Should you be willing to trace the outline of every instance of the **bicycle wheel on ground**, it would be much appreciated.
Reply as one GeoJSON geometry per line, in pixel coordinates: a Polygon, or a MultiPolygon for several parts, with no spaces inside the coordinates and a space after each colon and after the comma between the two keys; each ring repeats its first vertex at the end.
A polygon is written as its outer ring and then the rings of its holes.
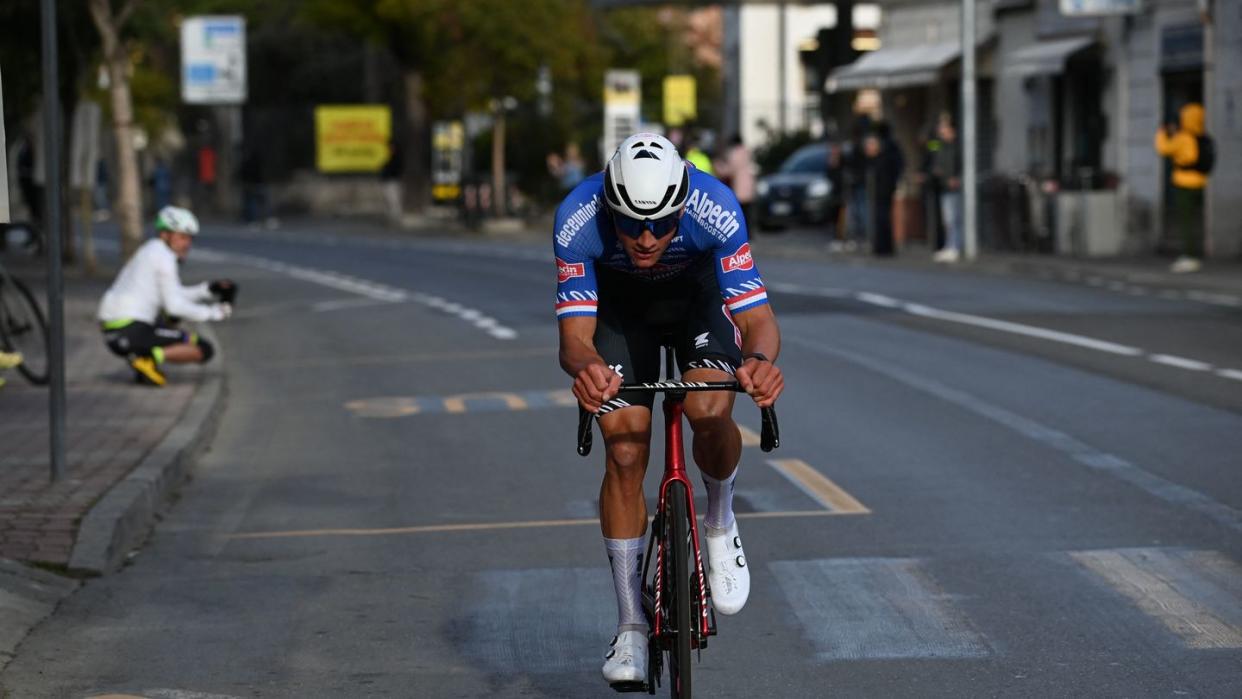
{"type": "Polygon", "coordinates": [[[691,658],[695,619],[693,613],[692,592],[693,564],[690,553],[692,547],[687,510],[687,491],[682,483],[674,482],[669,485],[666,495],[668,504],[667,545],[669,608],[668,628],[675,637],[669,651],[670,695],[676,699],[691,697],[691,658]]]}
{"type": "Polygon", "coordinates": [[[18,370],[31,382],[38,386],[48,382],[48,332],[45,317],[33,294],[24,284],[10,276],[0,276],[0,343],[6,351],[22,353],[23,361],[18,370]]]}

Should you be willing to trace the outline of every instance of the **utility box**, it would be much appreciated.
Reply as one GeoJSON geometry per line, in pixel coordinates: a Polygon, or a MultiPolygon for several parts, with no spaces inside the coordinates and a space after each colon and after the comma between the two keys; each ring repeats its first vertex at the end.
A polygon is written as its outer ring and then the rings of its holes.
{"type": "Polygon", "coordinates": [[[1121,224],[1120,199],[1116,190],[1099,191],[1063,191],[1058,194],[1056,200],[1056,251],[1061,254],[1090,257],[1115,256],[1122,252],[1124,237],[1121,224]]]}

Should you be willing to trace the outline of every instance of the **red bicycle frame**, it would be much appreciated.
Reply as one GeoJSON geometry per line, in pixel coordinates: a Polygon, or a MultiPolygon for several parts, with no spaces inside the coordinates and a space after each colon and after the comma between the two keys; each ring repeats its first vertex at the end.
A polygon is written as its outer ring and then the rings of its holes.
{"type": "MultiPolygon", "coordinates": [[[[686,495],[686,510],[691,524],[690,530],[698,586],[699,608],[699,626],[697,638],[692,639],[692,648],[702,648],[706,646],[706,638],[717,633],[709,615],[708,592],[702,559],[693,494],[693,487],[686,470],[682,437],[683,431],[684,394],[670,394],[665,397],[662,404],[665,420],[665,468],[659,491],[657,511],[662,516],[667,516],[668,510],[667,502],[669,485],[675,481],[684,484],[686,495]]],[[[656,638],[661,638],[664,624],[663,585],[662,575],[665,568],[665,537],[655,536],[654,540],[658,542],[654,586],[653,632],[656,638]]]]}

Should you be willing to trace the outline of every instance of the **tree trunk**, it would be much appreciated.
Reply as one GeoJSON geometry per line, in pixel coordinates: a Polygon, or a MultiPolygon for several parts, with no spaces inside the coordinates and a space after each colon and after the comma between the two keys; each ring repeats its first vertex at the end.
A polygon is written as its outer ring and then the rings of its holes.
{"type": "Polygon", "coordinates": [[[139,246],[142,236],[140,175],[133,140],[133,108],[129,80],[129,57],[120,38],[121,29],[141,0],[127,0],[118,13],[112,13],[110,0],[90,0],[89,8],[100,37],[110,82],[109,88],[112,108],[113,128],[116,144],[118,199],[114,207],[121,230],[122,257],[128,258],[139,246]]]}
{"type": "Polygon", "coordinates": [[[113,129],[116,145],[118,188],[118,198],[114,208],[120,226],[122,256],[127,259],[142,242],[142,211],[140,177],[137,156],[134,146],[132,98],[127,74],[129,65],[128,57],[122,50],[114,50],[108,53],[108,65],[113,122],[113,129]]]}
{"type": "Polygon", "coordinates": [[[427,151],[428,113],[424,99],[424,77],[418,69],[406,68],[403,80],[405,92],[406,132],[399,141],[403,148],[403,178],[404,194],[403,201],[409,202],[411,210],[420,211],[428,204],[430,196],[428,170],[430,157],[427,151]]]}

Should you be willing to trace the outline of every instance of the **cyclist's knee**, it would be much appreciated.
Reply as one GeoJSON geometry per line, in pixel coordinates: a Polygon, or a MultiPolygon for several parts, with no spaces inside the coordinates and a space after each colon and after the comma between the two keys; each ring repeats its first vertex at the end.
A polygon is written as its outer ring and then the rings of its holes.
{"type": "Polygon", "coordinates": [[[729,428],[733,424],[732,415],[733,402],[728,399],[733,396],[723,394],[711,400],[696,401],[692,404],[687,401],[686,408],[686,415],[693,431],[697,434],[729,428]]]}
{"type": "Polygon", "coordinates": [[[647,443],[629,439],[612,441],[607,445],[608,468],[619,477],[629,479],[637,478],[641,480],[645,472],[649,451],[647,443]]]}

